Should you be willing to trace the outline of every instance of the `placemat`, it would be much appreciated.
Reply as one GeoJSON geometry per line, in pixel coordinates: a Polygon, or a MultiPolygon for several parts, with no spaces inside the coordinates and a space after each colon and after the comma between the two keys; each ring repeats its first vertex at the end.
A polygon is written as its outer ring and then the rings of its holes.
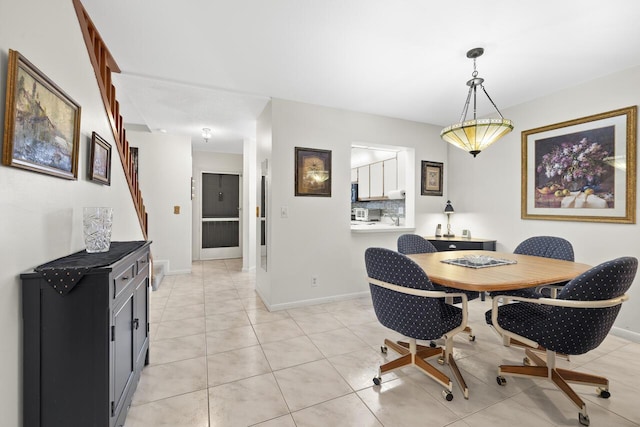
{"type": "Polygon", "coordinates": [[[517,262],[516,260],[512,260],[493,258],[489,258],[486,263],[474,263],[464,258],[457,258],[453,259],[442,260],[441,262],[449,264],[461,266],[474,269],[490,267],[505,265],[516,264],[517,262]]]}

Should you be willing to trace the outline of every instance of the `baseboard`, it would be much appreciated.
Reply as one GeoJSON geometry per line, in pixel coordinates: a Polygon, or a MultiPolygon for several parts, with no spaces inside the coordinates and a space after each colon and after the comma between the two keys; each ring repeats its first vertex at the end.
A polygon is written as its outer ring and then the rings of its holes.
{"type": "Polygon", "coordinates": [[[191,274],[193,270],[189,269],[184,269],[186,270],[174,270],[166,272],[165,275],[170,276],[176,275],[180,275],[191,274]]]}
{"type": "Polygon", "coordinates": [[[370,296],[369,290],[355,293],[311,299],[278,304],[267,304],[262,295],[258,292],[268,310],[271,311],[278,311],[302,307],[308,306],[328,303],[347,300],[370,296]]]}
{"type": "Polygon", "coordinates": [[[619,337],[627,339],[633,342],[640,343],[640,333],[621,328],[617,327],[613,327],[611,330],[611,334],[619,337]]]}

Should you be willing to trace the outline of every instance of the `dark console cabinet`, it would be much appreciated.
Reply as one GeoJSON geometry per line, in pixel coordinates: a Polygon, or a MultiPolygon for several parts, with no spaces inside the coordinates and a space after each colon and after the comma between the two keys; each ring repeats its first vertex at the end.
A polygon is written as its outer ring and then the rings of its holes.
{"type": "Polygon", "coordinates": [[[473,238],[469,239],[465,238],[429,237],[425,238],[434,245],[438,251],[474,250],[481,250],[496,251],[496,240],[481,239],[473,238]]]}
{"type": "MultiPolygon", "coordinates": [[[[118,427],[124,425],[126,414],[142,370],[149,360],[148,318],[149,314],[149,242],[113,242],[110,250],[127,247],[128,252],[108,260],[109,264],[90,269],[66,295],[62,295],[38,272],[21,274],[24,336],[23,388],[24,427],[118,427]]],[[[65,257],[54,262],[64,266],[65,257]]],[[[70,255],[77,259],[82,254],[70,255]]]]}

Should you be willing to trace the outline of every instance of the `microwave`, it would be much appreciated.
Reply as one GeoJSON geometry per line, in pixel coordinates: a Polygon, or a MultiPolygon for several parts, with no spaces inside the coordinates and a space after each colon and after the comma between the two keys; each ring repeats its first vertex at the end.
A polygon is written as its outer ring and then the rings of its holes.
{"type": "Polygon", "coordinates": [[[354,216],[356,221],[380,221],[381,217],[381,209],[354,208],[353,210],[354,216]]]}

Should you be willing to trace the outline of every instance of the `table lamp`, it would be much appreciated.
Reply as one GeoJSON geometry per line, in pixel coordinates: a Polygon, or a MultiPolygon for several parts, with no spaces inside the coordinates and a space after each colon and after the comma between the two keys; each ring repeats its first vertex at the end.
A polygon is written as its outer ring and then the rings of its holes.
{"type": "Polygon", "coordinates": [[[455,237],[455,236],[451,231],[450,219],[450,215],[454,213],[455,212],[453,207],[451,204],[450,200],[448,200],[445,207],[444,212],[447,216],[447,232],[442,236],[445,237],[455,237]]]}

